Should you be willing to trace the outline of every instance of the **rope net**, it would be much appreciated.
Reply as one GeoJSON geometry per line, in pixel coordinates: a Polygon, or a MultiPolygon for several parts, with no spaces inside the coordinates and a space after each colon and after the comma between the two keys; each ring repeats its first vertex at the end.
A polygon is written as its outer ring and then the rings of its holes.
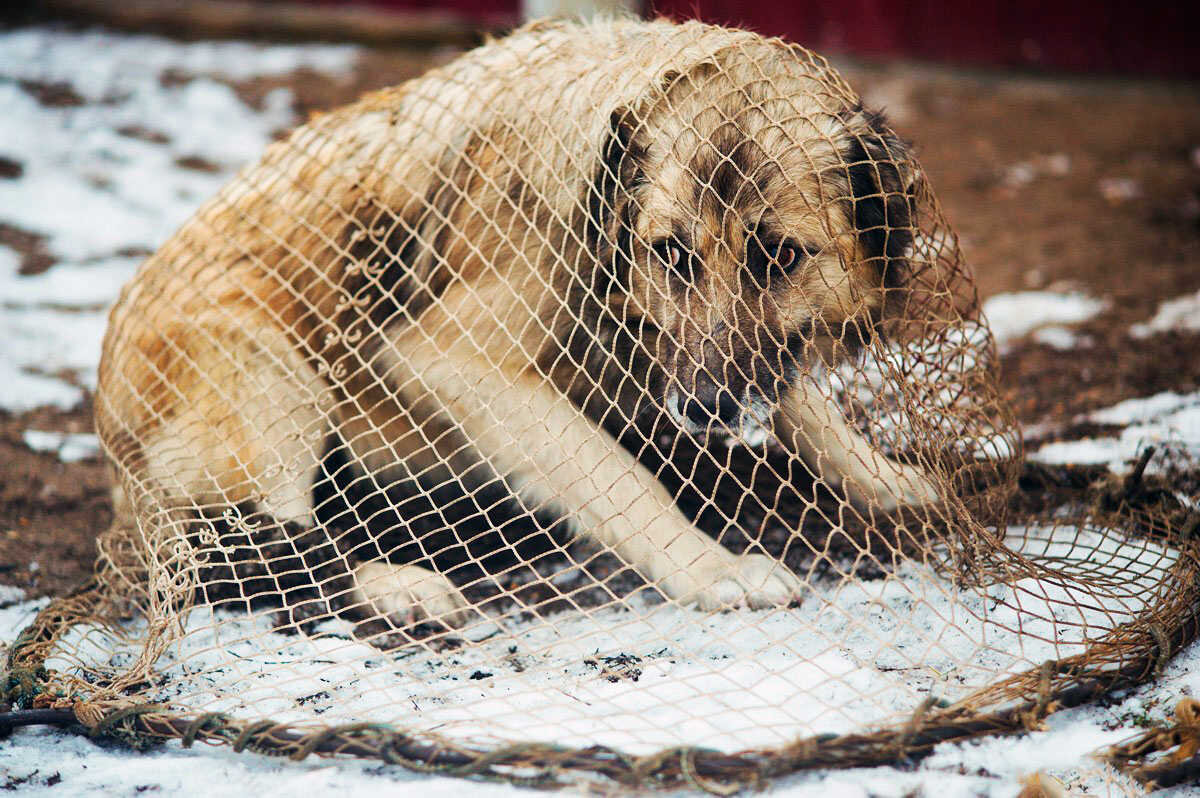
{"type": "Polygon", "coordinates": [[[96,400],[96,425],[115,472],[115,524],[102,538],[94,583],[44,610],[10,655],[10,693],[70,704],[87,727],[136,739],[183,738],[289,755],[349,754],[462,773],[555,783],[593,773],[627,783],[731,788],[805,767],[878,763],[921,753],[941,740],[1035,727],[1048,712],[1146,678],[1195,633],[1197,555],[1187,508],[1142,469],[1124,483],[1093,487],[1091,474],[1023,467],[1019,434],[998,393],[993,344],[956,242],[910,150],[823,59],[797,46],[715,26],[622,20],[585,24],[535,23],[410,82],[310,120],[242,172],[144,265],[112,311],[96,400]]]}

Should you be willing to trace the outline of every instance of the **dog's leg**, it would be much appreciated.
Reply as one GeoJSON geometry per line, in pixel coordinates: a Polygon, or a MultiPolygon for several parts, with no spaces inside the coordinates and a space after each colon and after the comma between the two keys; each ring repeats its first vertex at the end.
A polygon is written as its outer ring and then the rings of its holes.
{"type": "Polygon", "coordinates": [[[834,402],[806,380],[802,379],[782,398],[776,417],[776,434],[781,443],[799,455],[826,482],[845,491],[848,499],[861,508],[876,508],[888,513],[902,506],[918,506],[938,501],[939,493],[934,481],[921,468],[899,463],[884,456],[851,425],[834,402]]]}
{"type": "MultiPolygon", "coordinates": [[[[312,489],[331,424],[318,398],[326,386],[283,333],[269,323],[255,324],[248,318],[235,324],[222,315],[164,333],[154,351],[171,362],[158,363],[162,373],[173,376],[173,384],[159,388],[181,395],[172,414],[143,436],[142,453],[146,473],[157,487],[155,491],[174,507],[221,507],[250,502],[277,523],[313,527],[312,489]]],[[[362,609],[409,619],[435,619],[451,625],[463,622],[468,603],[444,575],[420,567],[368,562],[354,568],[351,600],[362,609]]],[[[283,580],[295,578],[294,559],[266,564],[269,572],[281,567],[288,572],[276,578],[280,594],[283,580]]]]}
{"type": "Polygon", "coordinates": [[[157,417],[153,426],[139,433],[146,474],[167,501],[217,508],[250,502],[277,522],[312,526],[312,487],[329,425],[316,399],[322,387],[315,373],[278,328],[244,317],[239,323],[215,313],[166,330],[152,350],[163,382],[145,392],[143,402],[161,401],[160,392],[172,397],[170,411],[157,417]]]}
{"type": "Polygon", "coordinates": [[[422,332],[411,328],[397,339],[394,351],[404,353],[396,370],[409,373],[404,391],[413,396],[436,395],[447,414],[496,472],[508,475],[532,504],[551,503],[574,519],[585,532],[612,549],[670,597],[709,609],[746,605],[757,607],[784,605],[801,596],[803,583],[779,562],[764,555],[737,556],[695,528],[678,509],[665,488],[624,449],[528,365],[508,370],[496,365],[462,337],[440,348],[421,338],[422,332]]]}
{"type": "Polygon", "coordinates": [[[354,571],[356,598],[367,604],[366,608],[381,616],[389,616],[405,626],[432,619],[451,627],[464,626],[472,617],[467,600],[456,587],[440,573],[415,565],[397,565],[375,561],[361,564],[354,571]]]}

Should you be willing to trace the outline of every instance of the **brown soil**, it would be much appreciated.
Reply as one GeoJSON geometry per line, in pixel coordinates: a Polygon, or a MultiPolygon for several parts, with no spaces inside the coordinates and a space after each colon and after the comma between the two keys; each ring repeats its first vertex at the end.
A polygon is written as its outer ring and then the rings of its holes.
{"type": "Polygon", "coordinates": [[[939,76],[924,70],[894,68],[890,70],[863,70],[862,79],[911,80],[910,114],[896,125],[917,141],[918,152],[977,277],[980,295],[1041,288],[1078,290],[1109,301],[1108,311],[1077,328],[1092,340],[1092,345],[1066,352],[1033,343],[1018,346],[1003,359],[1004,386],[1020,421],[1053,429],[1080,413],[1163,390],[1192,391],[1200,387],[1200,336],[1180,333],[1141,340],[1129,339],[1128,326],[1152,317],[1160,301],[1200,290],[1200,93],[1192,86],[1112,81],[1005,79],[994,76],[939,76]]]}
{"type": "Polygon", "coordinates": [[[61,594],[89,576],[95,554],[94,538],[111,520],[107,468],[98,458],[71,464],[61,463],[56,454],[31,452],[21,438],[25,429],[83,432],[91,430],[90,405],[68,413],[46,409],[15,415],[0,413],[0,583],[25,588],[31,596],[61,594]]]}
{"type": "MultiPolygon", "coordinates": [[[[899,131],[917,142],[919,155],[975,270],[981,295],[1039,288],[1073,288],[1110,300],[1107,312],[1081,327],[1094,343],[1068,353],[1030,342],[1019,344],[1002,359],[1004,386],[1021,422],[1041,428],[1043,439],[1080,430],[1071,420],[1081,412],[1164,390],[1193,391],[1200,387],[1200,335],[1173,334],[1136,342],[1127,336],[1128,324],[1149,318],[1160,301],[1200,289],[1200,93],[1193,88],[1155,83],[1048,79],[948,72],[923,67],[854,65],[845,70],[872,104],[889,106],[899,131]]],[[[87,431],[91,427],[89,406],[70,412],[42,410],[16,415],[0,412],[0,582],[26,588],[34,595],[61,593],[87,577],[93,564],[94,538],[110,521],[105,468],[98,459],[64,465],[54,455],[33,453],[21,441],[25,429],[87,431]]],[[[302,115],[349,101],[364,91],[398,82],[452,56],[448,50],[370,51],[356,76],[343,82],[309,72],[236,86],[249,102],[258,102],[271,88],[290,86],[302,115]]],[[[18,246],[31,273],[53,266],[38,260],[36,238],[18,246]]],[[[7,244],[23,233],[0,230],[7,244]]],[[[47,92],[47,99],[62,103],[64,94],[47,92]]],[[[154,131],[130,130],[127,135],[156,135],[154,131]]]]}

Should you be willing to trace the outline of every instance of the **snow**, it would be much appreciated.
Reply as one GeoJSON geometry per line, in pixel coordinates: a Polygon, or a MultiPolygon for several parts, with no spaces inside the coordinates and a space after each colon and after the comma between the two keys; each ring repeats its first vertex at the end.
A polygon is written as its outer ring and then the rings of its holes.
{"type": "Polygon", "coordinates": [[[1161,303],[1155,315],[1148,322],[1131,325],[1130,335],[1137,339],[1143,339],[1161,333],[1177,330],[1194,332],[1200,330],[1200,290],[1194,294],[1180,297],[1161,303]]]}
{"type": "Polygon", "coordinates": [[[1066,327],[1055,325],[1038,328],[1032,335],[1033,340],[1039,343],[1061,351],[1068,351],[1090,345],[1092,339],[1088,336],[1082,336],[1066,327]]]}
{"type": "MultiPolygon", "coordinates": [[[[1185,394],[1167,391],[1149,397],[1127,400],[1110,407],[1079,416],[1075,421],[1117,426],[1122,428],[1113,435],[1045,444],[1029,455],[1030,459],[1050,464],[1105,464],[1112,472],[1125,473],[1146,447],[1153,445],[1195,460],[1200,457],[1200,392],[1185,394]]],[[[1200,293],[1163,302],[1153,318],[1130,328],[1130,336],[1138,340],[1173,330],[1200,331],[1200,293]]],[[[1002,302],[999,309],[1016,313],[1015,302],[1002,302]]],[[[1156,458],[1150,465],[1151,472],[1161,469],[1161,461],[1156,458]]],[[[1043,328],[1034,334],[1036,339],[1054,328],[1043,328]]],[[[989,300],[984,309],[990,313],[994,300],[989,300]]],[[[1049,345],[1058,345],[1052,340],[1043,340],[1049,345]]],[[[1001,329],[1008,323],[1002,320],[1001,329]]]]}
{"type": "Polygon", "coordinates": [[[46,252],[59,262],[41,275],[20,275],[18,253],[0,244],[0,381],[0,408],[19,411],[43,405],[70,408],[94,385],[107,309],[146,253],[153,251],[242,165],[258,157],[275,132],[293,125],[292,96],[285,88],[267,93],[260,108],[249,108],[224,81],[283,74],[305,66],[337,76],[347,74],[357,58],[353,48],[338,46],[261,46],[233,42],[180,44],[156,37],[66,32],[33,28],[0,33],[0,155],[22,165],[19,177],[0,180],[0,222],[43,238],[46,252]],[[45,106],[20,82],[67,85],[83,101],[79,105],[45,106]],[[180,79],[162,81],[167,70],[180,79]]]}
{"type": "Polygon", "coordinates": [[[86,433],[64,433],[29,429],[23,433],[23,441],[32,450],[42,452],[54,452],[62,462],[73,462],[97,456],[101,453],[97,435],[86,433]]]}
{"type": "MultiPolygon", "coordinates": [[[[245,702],[275,697],[274,716],[280,720],[345,721],[347,700],[374,707],[374,719],[421,719],[453,737],[478,739],[515,730],[528,739],[546,738],[557,723],[569,743],[588,738],[585,729],[628,743],[629,724],[655,700],[663,701],[652,717],[677,740],[716,742],[727,749],[755,739],[757,724],[769,727],[794,708],[797,680],[807,666],[815,674],[841,676],[832,687],[814,688],[822,702],[843,699],[846,691],[898,684],[886,676],[904,672],[879,670],[898,663],[857,661],[838,646],[765,677],[765,673],[788,659],[759,640],[738,651],[742,667],[713,667],[745,631],[745,613],[727,613],[695,629],[690,619],[662,615],[664,604],[630,625],[604,626],[613,618],[596,617],[581,627],[592,635],[568,652],[546,641],[536,625],[507,629],[503,637],[439,655],[403,650],[389,656],[370,648],[373,670],[347,667],[361,653],[332,622],[314,638],[265,633],[264,620],[229,615],[218,620],[193,613],[172,691],[171,700],[207,701],[205,709],[236,709],[245,702]],[[639,681],[609,682],[581,661],[613,650],[636,651],[647,624],[674,631],[669,654],[643,659],[639,681]],[[484,679],[447,680],[451,671],[467,674],[498,653],[526,667],[520,672],[491,660],[484,679]],[[533,687],[524,704],[497,701],[520,682],[533,687]],[[464,705],[487,712],[491,699],[491,716],[465,719],[464,705]],[[706,694],[714,682],[728,681],[724,694],[706,694]],[[210,647],[218,636],[233,658],[210,647]],[[763,673],[748,671],[745,664],[762,664],[763,673]],[[568,722],[590,712],[587,724],[568,722]],[[279,677],[282,662],[290,663],[286,678],[279,677]],[[431,700],[438,692],[448,703],[431,700]]],[[[1089,756],[1096,750],[1134,735],[1133,718],[1165,721],[1181,694],[1200,692],[1200,643],[1195,643],[1169,663],[1161,678],[1106,705],[1090,705],[1051,715],[1044,732],[940,746],[914,769],[872,768],[810,772],[779,781],[768,793],[781,796],[869,795],[902,796],[917,790],[950,796],[1013,796],[1023,778],[1039,770],[1053,775],[1078,792],[1123,795],[1133,784],[1089,756]]],[[[50,729],[18,730],[0,750],[0,774],[27,780],[20,786],[26,794],[125,795],[153,790],[182,795],[289,794],[299,789],[366,791],[417,788],[435,794],[515,794],[516,788],[412,774],[374,762],[310,760],[297,763],[199,746],[186,751],[176,743],[139,755],[50,729]]],[[[913,574],[882,585],[857,584],[839,602],[849,618],[882,600],[876,613],[922,611],[917,601],[902,602],[913,574]]],[[[0,605],[0,639],[11,639],[46,600],[0,605]]],[[[962,675],[932,666],[914,677],[946,694],[962,675]]],[[[836,731],[847,722],[827,715],[816,727],[836,731]]],[[[1048,556],[1062,556],[1062,542],[1034,548],[1048,556]]],[[[787,625],[786,613],[767,613],[778,632],[787,625]]],[[[1139,556],[1162,557],[1141,544],[1139,556]]],[[[935,613],[925,613],[916,625],[935,620],[935,613]]],[[[995,657],[1010,641],[996,640],[995,657]]],[[[653,739],[642,737],[642,747],[653,747],[653,739]]]]}
{"type": "MultiPolygon", "coordinates": [[[[1002,351],[1012,343],[1038,329],[1052,325],[1076,324],[1089,320],[1105,309],[1107,303],[1078,292],[1062,293],[1047,291],[1028,291],[993,295],[983,303],[982,311],[1002,351]]],[[[1061,333],[1051,333],[1050,341],[1061,344],[1063,340],[1061,333]]]]}
{"type": "MultiPolygon", "coordinates": [[[[1152,445],[1188,456],[1194,460],[1200,457],[1200,392],[1186,394],[1163,392],[1150,397],[1127,400],[1110,407],[1080,416],[1077,420],[1124,427],[1116,435],[1046,444],[1029,455],[1030,459],[1050,464],[1106,464],[1114,473],[1126,472],[1145,447],[1152,445]]],[[[1152,473],[1160,467],[1157,457],[1149,466],[1152,473]]]]}
{"type": "MultiPolygon", "coordinates": [[[[446,654],[412,646],[393,656],[351,638],[347,621],[325,621],[314,634],[290,636],[271,631],[270,617],[196,609],[187,620],[185,637],[156,663],[165,687],[145,699],[201,712],[217,711],[296,723],[389,722],[436,732],[467,744],[495,745],[520,740],[579,746],[606,745],[638,755],[685,744],[735,751],[751,747],[783,745],[797,736],[849,732],[906,719],[927,695],[952,701],[1002,676],[1083,651],[1085,640],[1131,618],[1155,598],[1153,583],[1176,557],[1173,551],[1142,545],[1117,546],[1112,540],[1068,528],[1069,541],[1048,530],[1015,528],[1009,532],[1009,547],[1059,564],[1086,557],[1091,572],[1147,572],[1104,602],[1072,585],[1026,579],[977,591],[961,590],[925,566],[907,562],[887,579],[820,581],[799,608],[709,614],[646,598],[641,592],[603,609],[562,613],[534,622],[495,615],[486,624],[499,633],[446,654]],[[640,672],[638,679],[605,679],[596,663],[604,657],[632,658],[640,672]]],[[[64,652],[76,648],[89,669],[133,661],[139,653],[137,634],[123,641],[83,625],[64,638],[64,652]]],[[[46,665],[66,672],[80,665],[65,654],[46,665]]]]}
{"type": "Polygon", "coordinates": [[[1010,189],[1019,189],[1031,183],[1040,176],[1062,177],[1071,173],[1072,165],[1069,154],[1059,152],[1036,156],[1031,160],[1018,162],[1010,165],[1003,170],[1000,177],[1002,184],[1010,189]]]}

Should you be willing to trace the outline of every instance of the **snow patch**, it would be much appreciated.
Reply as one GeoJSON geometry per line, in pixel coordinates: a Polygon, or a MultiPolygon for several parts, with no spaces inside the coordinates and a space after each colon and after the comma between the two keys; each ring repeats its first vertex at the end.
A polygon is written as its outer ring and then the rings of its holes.
{"type": "Polygon", "coordinates": [[[357,57],[355,48],[317,45],[263,46],[237,42],[178,43],[156,37],[55,31],[34,28],[0,33],[0,155],[21,165],[19,176],[0,181],[0,221],[43,239],[44,250],[58,262],[41,275],[20,275],[18,252],[0,245],[0,393],[0,408],[20,411],[43,405],[70,408],[93,386],[108,307],[146,254],[153,251],[243,164],[260,156],[275,132],[295,124],[290,91],[281,88],[266,94],[259,108],[248,107],[222,79],[239,80],[286,73],[304,66],[336,76],[348,75],[357,57]],[[20,84],[67,86],[82,102],[46,106],[20,84]],[[182,80],[163,81],[168,70],[182,80]]]}
{"type": "Polygon", "coordinates": [[[27,447],[35,451],[55,453],[62,462],[74,462],[98,456],[101,452],[97,435],[84,433],[65,433],[30,429],[23,432],[23,439],[27,447]]]}
{"type": "Polygon", "coordinates": [[[1091,345],[1092,341],[1091,336],[1080,335],[1066,327],[1055,325],[1040,328],[1034,331],[1032,335],[1033,340],[1039,343],[1061,351],[1068,351],[1091,345]]]}
{"type": "MultiPolygon", "coordinates": [[[[1032,559],[1104,578],[1146,572],[1107,600],[1082,602],[1068,580],[1027,580],[962,592],[916,563],[905,564],[889,579],[819,584],[822,595],[795,609],[707,615],[634,595],[621,606],[523,621],[504,620],[498,636],[439,653],[413,646],[386,653],[352,639],[348,622],[328,619],[310,636],[272,632],[269,615],[250,616],[197,608],[186,618],[186,635],[157,664],[167,675],[157,699],[179,708],[320,724],[369,720],[427,729],[463,742],[494,743],[507,739],[538,740],[566,745],[608,744],[638,754],[668,745],[697,744],[728,750],[787,743],[797,735],[843,731],[904,719],[926,695],[954,700],[994,678],[1077,652],[1081,644],[1162,599],[1146,590],[1177,554],[1139,539],[1125,542],[1072,528],[1011,528],[1005,542],[1032,559]],[[636,659],[637,677],[609,681],[596,661],[619,653],[636,659]]],[[[1120,712],[1159,717],[1155,695],[1197,687],[1200,645],[1194,644],[1168,666],[1162,681],[1114,705],[1082,707],[1052,716],[1045,732],[941,746],[914,771],[877,768],[810,772],[777,783],[773,795],[903,795],[918,787],[952,795],[1012,795],[1021,777],[1042,769],[1077,787],[1111,784],[1112,774],[1087,755],[1134,732],[1133,728],[1109,729],[1120,712]]],[[[420,789],[449,794],[512,793],[512,788],[417,776],[373,763],[313,761],[293,763],[218,750],[182,750],[176,742],[146,755],[102,748],[58,731],[19,730],[0,751],[0,767],[21,777],[51,761],[55,764],[27,783],[30,794],[49,790],[51,772],[71,794],[99,795],[156,785],[177,795],[222,794],[220,784],[236,785],[238,794],[260,782],[275,791],[311,788],[370,791],[394,782],[420,780],[420,789]]],[[[50,668],[122,668],[135,658],[136,648],[96,627],[73,629],[63,644],[77,655],[52,659],[50,668]]],[[[11,640],[43,601],[0,609],[0,636],[11,640]]]]}
{"type": "Polygon", "coordinates": [[[1176,330],[1192,332],[1200,331],[1200,291],[1193,294],[1162,302],[1154,316],[1147,322],[1131,325],[1129,334],[1136,339],[1144,339],[1162,333],[1176,330]]]}
{"type": "MultiPolygon", "coordinates": [[[[1200,392],[1189,394],[1163,392],[1150,397],[1127,400],[1110,407],[1081,416],[1077,420],[1125,427],[1117,435],[1076,441],[1049,443],[1029,455],[1030,459],[1050,464],[1106,464],[1115,473],[1124,473],[1147,445],[1153,445],[1178,451],[1193,458],[1200,458],[1200,392]]],[[[1162,467],[1152,460],[1149,467],[1152,472],[1162,467]]]]}
{"type": "Polygon", "coordinates": [[[1107,307],[1107,303],[1080,293],[1059,293],[1047,291],[1029,291],[994,295],[983,303],[982,312],[990,327],[998,345],[1002,350],[1015,341],[1042,327],[1052,325],[1077,324],[1091,319],[1107,307]]]}
{"type": "MultiPolygon", "coordinates": [[[[890,576],[875,580],[829,580],[798,608],[706,614],[636,594],[613,606],[528,620],[493,616],[498,633],[448,652],[412,646],[388,654],[350,637],[348,621],[327,620],[310,636],[273,632],[269,613],[254,615],[196,608],[185,621],[186,635],[158,661],[162,691],[144,698],[184,709],[295,723],[385,722],[437,733],[463,743],[491,745],[523,740],[578,746],[607,745],[638,754],[678,745],[699,745],[727,750],[782,745],[800,735],[845,733],[904,720],[927,695],[953,701],[993,680],[1080,652],[1087,643],[1160,599],[1151,589],[1178,555],[1138,540],[1126,543],[1088,531],[1029,527],[1009,529],[1007,545],[1062,570],[1126,577],[1107,599],[1087,594],[1067,577],[962,589],[922,564],[904,563],[890,576]],[[637,678],[608,678],[597,663],[607,657],[637,664],[637,678]]],[[[119,638],[95,626],[72,629],[48,667],[97,673],[135,661],[138,625],[119,638]]]]}

